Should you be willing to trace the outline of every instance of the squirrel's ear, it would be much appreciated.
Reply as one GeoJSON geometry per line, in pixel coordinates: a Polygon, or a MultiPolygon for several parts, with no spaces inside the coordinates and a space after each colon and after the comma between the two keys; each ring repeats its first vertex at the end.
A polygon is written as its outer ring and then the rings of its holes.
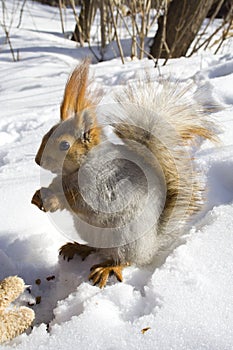
{"type": "Polygon", "coordinates": [[[90,136],[92,129],[95,127],[96,123],[95,117],[93,114],[91,110],[85,110],[80,113],[76,115],[75,116],[75,131],[76,137],[81,139],[81,140],[85,142],[89,142],[90,140],[90,136]]]}
{"type": "Polygon", "coordinates": [[[63,121],[75,115],[86,108],[89,107],[90,103],[86,97],[86,90],[88,82],[88,77],[90,60],[87,58],[78,66],[77,66],[69,78],[66,85],[63,100],[61,106],[61,120],[63,121]]]}

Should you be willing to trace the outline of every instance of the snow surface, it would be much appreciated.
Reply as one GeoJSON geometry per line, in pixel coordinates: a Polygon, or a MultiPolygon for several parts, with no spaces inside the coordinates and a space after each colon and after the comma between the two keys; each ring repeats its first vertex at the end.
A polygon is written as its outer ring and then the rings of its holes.
{"type": "MultiPolygon", "coordinates": [[[[120,284],[113,280],[103,291],[87,282],[88,270],[99,258],[92,255],[84,262],[78,257],[68,263],[58,258],[58,248],[68,240],[54,225],[50,218],[30,203],[32,195],[40,187],[41,171],[34,161],[34,157],[43,135],[59,119],[59,106],[67,76],[83,56],[90,55],[88,48],[81,49],[61,35],[58,9],[27,2],[21,26],[18,30],[16,17],[11,30],[12,46],[19,52],[20,61],[13,63],[8,45],[4,45],[4,34],[0,32],[0,97],[1,107],[0,130],[0,209],[1,217],[0,240],[0,278],[16,274],[24,278],[31,290],[18,299],[18,304],[30,303],[35,304],[35,298],[41,296],[41,303],[31,306],[37,314],[33,330],[0,347],[4,349],[14,348],[18,350],[93,349],[204,350],[233,350],[233,344],[233,253],[233,94],[233,64],[232,41],[228,41],[217,56],[207,51],[189,58],[183,58],[169,61],[167,66],[160,68],[162,74],[183,83],[193,82],[197,87],[204,86],[210,98],[222,105],[223,109],[214,116],[221,130],[219,135],[221,143],[217,146],[205,141],[196,155],[199,168],[203,171],[203,177],[208,189],[207,201],[205,207],[186,236],[186,241],[172,252],[161,267],[150,266],[142,269],[131,267],[124,270],[124,282],[120,284]]],[[[153,62],[146,60],[129,62],[123,66],[118,57],[109,61],[91,65],[91,73],[95,78],[96,83],[108,92],[133,79],[145,68],[158,76],[158,72],[153,67],[153,62]]],[[[66,30],[72,30],[74,25],[72,14],[68,9],[66,16],[66,30]]]]}

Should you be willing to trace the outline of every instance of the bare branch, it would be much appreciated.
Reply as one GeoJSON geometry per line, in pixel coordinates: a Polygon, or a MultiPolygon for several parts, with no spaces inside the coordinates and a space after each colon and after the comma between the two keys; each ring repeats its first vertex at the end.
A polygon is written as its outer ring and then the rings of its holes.
{"type": "Polygon", "coordinates": [[[62,10],[63,6],[63,1],[61,0],[59,0],[59,10],[61,23],[62,33],[65,34],[64,23],[62,10]]]}
{"type": "Polygon", "coordinates": [[[17,28],[19,28],[21,24],[23,15],[24,7],[26,3],[27,0],[24,0],[21,8],[20,11],[19,24],[18,22],[17,28]]]}
{"type": "Polygon", "coordinates": [[[72,8],[76,23],[78,30],[80,34],[79,41],[81,46],[84,46],[83,38],[81,37],[83,37],[82,34],[82,30],[79,22],[79,18],[76,12],[75,4],[74,0],[69,0],[71,7],[72,8]]]}
{"type": "Polygon", "coordinates": [[[112,5],[110,0],[108,2],[108,3],[112,18],[113,24],[115,30],[115,34],[118,47],[120,54],[121,60],[123,64],[125,63],[124,59],[124,55],[122,47],[120,41],[118,34],[117,26],[116,23],[113,11],[112,5]]]}

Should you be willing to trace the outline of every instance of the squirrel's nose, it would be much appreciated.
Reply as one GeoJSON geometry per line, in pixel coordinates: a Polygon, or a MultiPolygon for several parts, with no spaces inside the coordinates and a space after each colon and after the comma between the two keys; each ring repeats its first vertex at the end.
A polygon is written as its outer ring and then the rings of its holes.
{"type": "Polygon", "coordinates": [[[41,157],[37,154],[35,158],[35,161],[40,167],[41,163],[41,157]]]}

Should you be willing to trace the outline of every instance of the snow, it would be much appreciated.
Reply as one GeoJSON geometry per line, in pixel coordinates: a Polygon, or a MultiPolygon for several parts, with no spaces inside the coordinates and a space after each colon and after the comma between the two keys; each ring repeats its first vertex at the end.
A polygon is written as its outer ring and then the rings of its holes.
{"type": "MultiPolygon", "coordinates": [[[[196,155],[196,161],[208,189],[206,205],[186,235],[184,244],[177,247],[160,267],[151,266],[140,269],[132,266],[124,270],[124,283],[116,283],[113,278],[103,291],[88,282],[89,269],[99,258],[93,255],[82,261],[78,256],[68,263],[58,258],[58,248],[67,241],[67,237],[54,225],[54,220],[30,203],[32,196],[42,181],[48,181],[48,174],[42,172],[33,160],[43,135],[59,119],[59,106],[67,77],[75,65],[90,52],[88,48],[77,48],[75,43],[68,41],[61,34],[58,9],[27,2],[21,28],[16,28],[17,18],[11,29],[12,47],[18,51],[20,60],[13,63],[8,45],[2,45],[0,63],[0,96],[1,108],[0,131],[0,208],[1,218],[0,241],[0,279],[15,274],[22,276],[30,287],[31,293],[27,292],[18,300],[18,304],[32,303],[36,318],[33,330],[0,347],[2,349],[32,350],[37,349],[101,349],[114,350],[118,349],[205,350],[229,350],[233,348],[233,281],[232,277],[233,259],[233,113],[233,64],[232,41],[228,41],[219,54],[215,56],[209,51],[187,58],[170,60],[166,66],[160,68],[162,74],[183,84],[193,82],[197,87],[204,86],[209,98],[223,107],[214,117],[220,129],[218,146],[205,141],[196,155]],[[35,299],[41,296],[41,303],[35,305],[35,299]]],[[[129,81],[137,78],[145,67],[158,79],[158,71],[154,69],[152,61],[127,61],[124,67],[118,57],[111,60],[91,65],[91,73],[97,85],[102,87],[108,93],[129,81]]],[[[74,23],[71,12],[67,9],[66,30],[73,30],[74,23]]],[[[0,42],[4,42],[4,34],[0,31],[0,42]]]]}

